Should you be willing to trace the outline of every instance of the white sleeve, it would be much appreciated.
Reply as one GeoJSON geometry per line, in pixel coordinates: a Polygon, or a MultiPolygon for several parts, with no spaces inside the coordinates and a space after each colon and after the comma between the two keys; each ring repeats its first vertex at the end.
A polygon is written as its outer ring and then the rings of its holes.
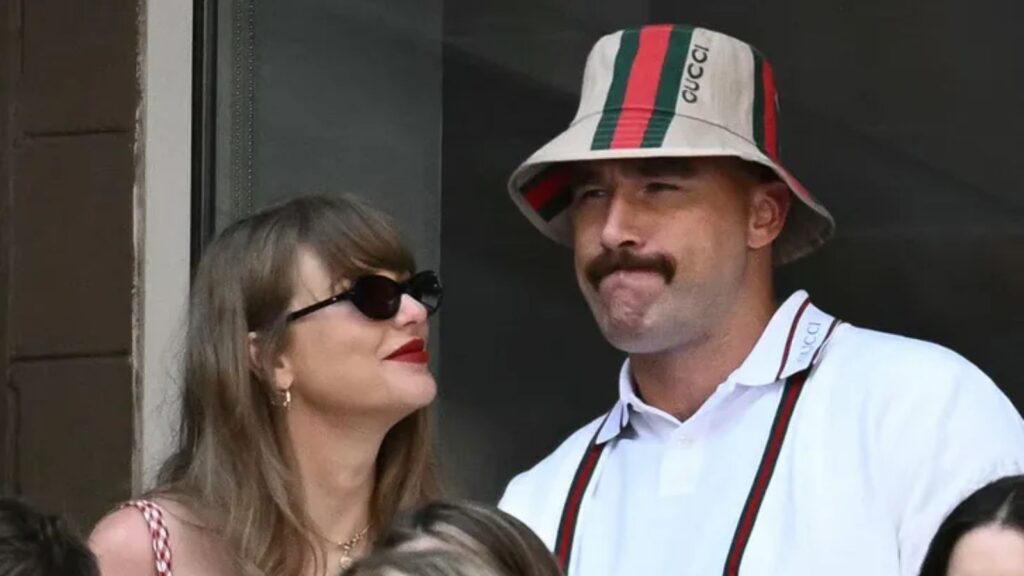
{"type": "Polygon", "coordinates": [[[498,508],[516,517],[525,522],[524,518],[527,508],[524,486],[523,488],[524,479],[522,475],[517,475],[508,484],[498,504],[498,508]]]}
{"type": "Polygon", "coordinates": [[[950,362],[942,362],[939,370],[921,370],[922,379],[910,386],[917,391],[897,401],[898,406],[891,406],[880,425],[885,429],[878,431],[892,444],[883,448],[888,460],[886,468],[895,473],[888,479],[890,503],[895,513],[902,576],[918,576],[920,565],[938,527],[952,509],[978,488],[998,478],[1024,472],[1024,421],[1006,397],[984,373],[962,358],[956,357],[951,370],[950,362]]]}
{"type": "Polygon", "coordinates": [[[508,485],[498,505],[500,509],[514,516],[528,526],[545,544],[549,549],[553,549],[557,524],[557,514],[553,515],[551,497],[546,490],[538,490],[536,484],[538,479],[528,471],[515,477],[508,485]]]}

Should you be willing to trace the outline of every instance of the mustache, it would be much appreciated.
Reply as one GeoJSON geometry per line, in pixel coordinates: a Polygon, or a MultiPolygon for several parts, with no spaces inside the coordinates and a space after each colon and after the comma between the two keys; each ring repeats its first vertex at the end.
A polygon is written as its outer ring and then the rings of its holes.
{"type": "Polygon", "coordinates": [[[661,254],[640,255],[628,249],[618,249],[603,252],[592,260],[585,268],[585,276],[596,291],[602,279],[617,271],[649,271],[659,273],[664,279],[666,284],[671,282],[675,275],[676,269],[675,261],[667,255],[661,254]]]}

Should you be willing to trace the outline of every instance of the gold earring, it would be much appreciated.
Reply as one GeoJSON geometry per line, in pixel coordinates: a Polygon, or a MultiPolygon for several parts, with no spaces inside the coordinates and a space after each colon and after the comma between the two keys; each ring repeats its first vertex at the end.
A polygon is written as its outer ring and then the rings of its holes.
{"type": "Polygon", "coordinates": [[[290,389],[285,389],[284,391],[278,390],[274,392],[274,398],[272,401],[272,405],[286,409],[290,406],[291,402],[291,398],[290,389]]]}

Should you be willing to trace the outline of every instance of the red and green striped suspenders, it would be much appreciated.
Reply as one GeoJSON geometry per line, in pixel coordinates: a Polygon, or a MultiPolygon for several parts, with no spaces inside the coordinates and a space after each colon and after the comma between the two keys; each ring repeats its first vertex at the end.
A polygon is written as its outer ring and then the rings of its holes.
{"type": "MultiPolygon", "coordinates": [[[[808,368],[789,377],[786,382],[759,466],[746,501],[740,515],[723,570],[723,576],[738,576],[741,562],[781,451],[794,410],[809,373],[818,358],[817,353],[808,368]]],[[[568,575],[571,559],[572,549],[582,501],[603,452],[609,442],[601,444],[596,443],[597,435],[603,427],[602,422],[589,444],[574,475],[563,510],[556,537],[555,555],[564,573],[568,575]]],[[[787,344],[780,371],[785,367],[793,334],[791,329],[790,340],[787,344]]],[[[810,301],[806,301],[801,308],[793,325],[794,330],[801,314],[810,301]]],[[[826,335],[826,341],[839,322],[833,321],[826,335]]]]}
{"type": "MultiPolygon", "coordinates": [[[[741,560],[777,462],[793,411],[805,383],[807,370],[794,375],[787,380],[783,393],[759,467],[740,517],[725,564],[724,576],[737,576],[741,560]]],[[[597,444],[595,435],[583,456],[573,479],[563,511],[557,533],[555,548],[555,555],[564,572],[568,575],[573,544],[581,503],[604,449],[609,443],[597,444]]]]}

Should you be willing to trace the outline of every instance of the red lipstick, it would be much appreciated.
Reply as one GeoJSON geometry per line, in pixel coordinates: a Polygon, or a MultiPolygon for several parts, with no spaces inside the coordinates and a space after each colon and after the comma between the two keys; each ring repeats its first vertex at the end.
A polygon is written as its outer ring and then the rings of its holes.
{"type": "Polygon", "coordinates": [[[422,364],[426,364],[429,360],[429,355],[425,348],[426,342],[422,339],[418,338],[414,338],[397,349],[387,356],[385,360],[422,364]]]}

